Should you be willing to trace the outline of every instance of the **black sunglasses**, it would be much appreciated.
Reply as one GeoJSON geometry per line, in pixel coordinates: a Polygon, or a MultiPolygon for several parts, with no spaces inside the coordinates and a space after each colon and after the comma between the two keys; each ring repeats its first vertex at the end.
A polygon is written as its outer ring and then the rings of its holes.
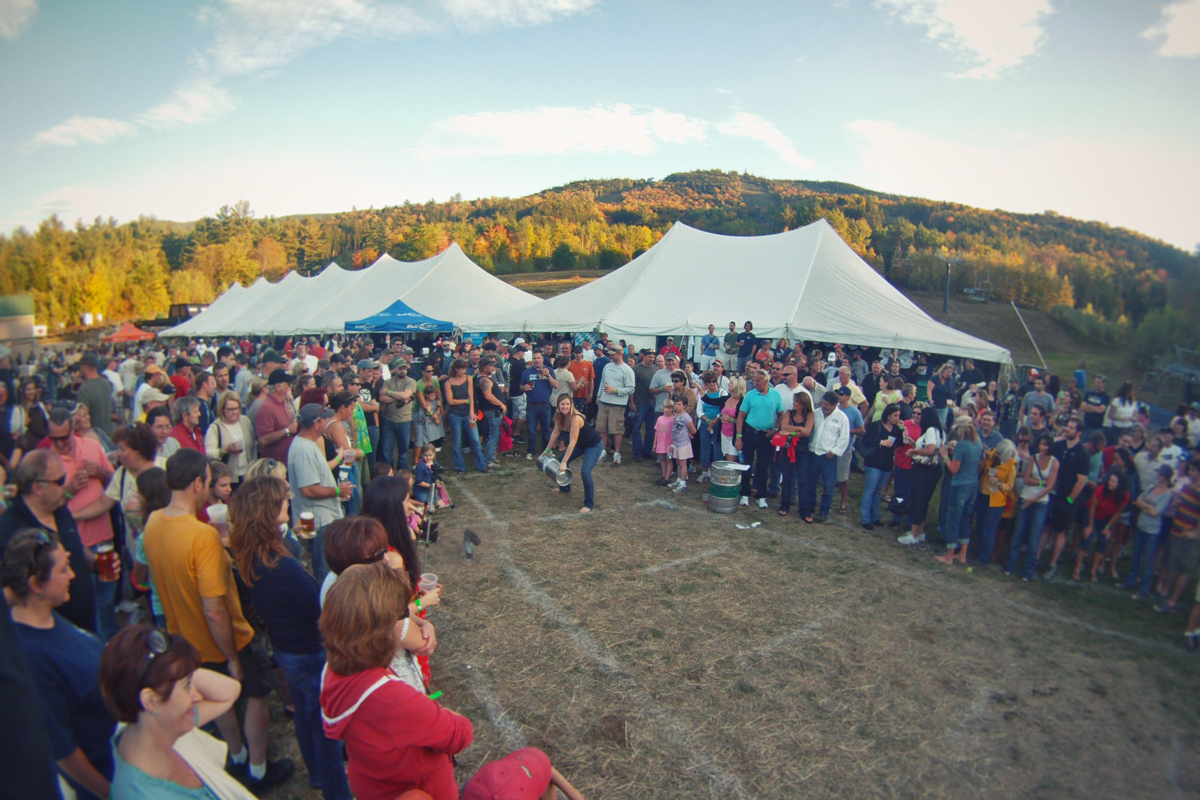
{"type": "Polygon", "coordinates": [[[50,435],[48,437],[51,441],[60,442],[69,440],[72,435],[69,431],[68,433],[62,436],[58,436],[50,435]]]}
{"type": "Polygon", "coordinates": [[[35,479],[35,482],[42,483],[47,483],[54,484],[61,487],[66,485],[67,478],[64,471],[64,474],[57,479],[35,479]]]}
{"type": "Polygon", "coordinates": [[[137,683],[137,687],[140,689],[153,659],[158,656],[166,653],[170,648],[170,641],[167,635],[160,628],[155,628],[150,634],[147,639],[147,646],[149,650],[147,657],[139,673],[137,683]]]}

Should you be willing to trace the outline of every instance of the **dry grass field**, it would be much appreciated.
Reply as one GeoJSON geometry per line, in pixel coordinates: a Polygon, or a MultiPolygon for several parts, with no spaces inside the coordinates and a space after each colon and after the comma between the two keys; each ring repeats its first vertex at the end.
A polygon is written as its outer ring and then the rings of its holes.
{"type": "MultiPolygon", "coordinates": [[[[707,512],[694,482],[681,496],[652,485],[658,473],[652,463],[596,466],[597,513],[580,517],[581,488],[561,496],[529,462],[520,457],[493,475],[449,479],[455,509],[441,512],[441,537],[424,565],[446,585],[443,605],[430,613],[440,640],[431,665],[442,703],[474,721],[476,742],[458,758],[460,784],[482,763],[526,744],[538,746],[591,798],[1179,798],[1200,796],[1200,660],[1182,650],[1182,617],[1163,617],[1107,584],[1016,583],[995,569],[943,568],[927,554],[903,549],[888,534],[863,532],[853,511],[859,491],[852,482],[850,512],[817,526],[752,508],[727,517],[707,512]],[[474,559],[465,560],[460,545],[465,527],[483,537],[474,559]]],[[[298,759],[289,721],[278,718],[274,746],[298,759]]],[[[275,797],[313,798],[302,770],[275,797]]]]}

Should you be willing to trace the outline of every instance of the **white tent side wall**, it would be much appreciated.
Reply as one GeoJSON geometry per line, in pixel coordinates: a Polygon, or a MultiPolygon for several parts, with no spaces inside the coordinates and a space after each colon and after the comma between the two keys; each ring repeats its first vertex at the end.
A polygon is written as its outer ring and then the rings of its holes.
{"type": "Polygon", "coordinates": [[[177,326],[167,329],[158,335],[163,336],[190,336],[195,329],[200,325],[202,319],[218,319],[238,303],[240,297],[249,290],[238,283],[234,283],[223,293],[219,296],[202,312],[177,326]]]}

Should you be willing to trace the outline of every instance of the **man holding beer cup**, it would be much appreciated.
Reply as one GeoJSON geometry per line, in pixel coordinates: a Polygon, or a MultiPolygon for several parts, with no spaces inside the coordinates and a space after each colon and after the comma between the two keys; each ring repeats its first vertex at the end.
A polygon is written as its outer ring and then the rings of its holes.
{"type": "Polygon", "coordinates": [[[344,516],[341,500],[351,497],[352,487],[348,482],[337,484],[325,458],[322,438],[329,420],[334,416],[334,411],[315,403],[303,405],[299,414],[299,431],[288,452],[287,463],[288,478],[293,496],[292,503],[293,526],[311,549],[313,572],[318,582],[322,582],[329,571],[324,558],[324,530],[328,525],[344,516]],[[314,526],[317,534],[312,539],[303,531],[310,525],[314,526]],[[307,519],[306,513],[312,513],[312,522],[307,519]]]}

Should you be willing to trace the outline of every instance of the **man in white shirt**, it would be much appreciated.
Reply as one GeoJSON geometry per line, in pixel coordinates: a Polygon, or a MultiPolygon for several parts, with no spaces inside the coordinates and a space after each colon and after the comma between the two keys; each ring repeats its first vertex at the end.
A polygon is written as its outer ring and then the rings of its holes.
{"type": "Polygon", "coordinates": [[[317,357],[308,353],[307,344],[304,342],[300,342],[295,345],[294,351],[294,361],[304,363],[310,374],[315,373],[318,365],[318,361],[317,357]]]}
{"type": "Polygon", "coordinates": [[[850,423],[848,417],[839,407],[837,396],[830,392],[826,392],[820,402],[820,428],[814,428],[811,449],[816,476],[811,483],[814,493],[817,478],[824,484],[817,521],[822,522],[826,520],[831,510],[834,492],[836,486],[838,458],[846,452],[850,444],[850,423]]]}

